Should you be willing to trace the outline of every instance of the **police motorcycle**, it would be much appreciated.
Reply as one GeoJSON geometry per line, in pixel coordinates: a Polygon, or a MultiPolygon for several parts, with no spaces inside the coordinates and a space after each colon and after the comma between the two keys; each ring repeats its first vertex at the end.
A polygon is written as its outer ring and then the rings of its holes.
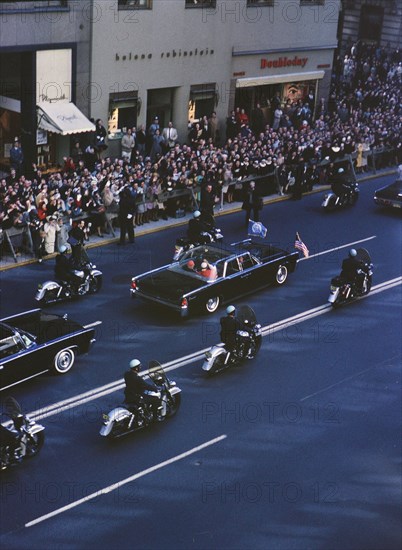
{"type": "MultiPolygon", "coordinates": [[[[74,252],[79,259],[78,269],[72,269],[71,273],[74,278],[74,282],[61,279],[53,280],[49,280],[39,284],[35,298],[39,303],[42,306],[52,303],[64,301],[89,294],[95,294],[102,288],[103,274],[90,260],[83,244],[74,245],[80,249],[74,252]]],[[[62,245],[59,250],[64,252],[66,247],[62,245]]]]}
{"type": "MultiPolygon", "coordinates": [[[[199,218],[203,228],[206,230],[200,232],[196,237],[189,236],[177,238],[173,257],[173,261],[177,261],[181,259],[185,252],[200,245],[209,244],[221,241],[223,239],[223,235],[220,229],[215,227],[214,217],[209,214],[202,214],[198,211],[193,212],[193,219],[199,218]]],[[[188,223],[191,224],[192,220],[188,223]]]]}
{"type": "Polygon", "coordinates": [[[361,262],[362,267],[357,272],[356,278],[353,280],[348,280],[341,274],[335,277],[331,280],[330,293],[327,301],[334,307],[336,307],[359,297],[366,295],[370,292],[372,284],[373,266],[370,255],[366,249],[362,248],[357,248],[355,256],[356,260],[361,262]]]}
{"type": "Polygon", "coordinates": [[[161,422],[176,414],[180,406],[181,400],[181,390],[174,381],[168,379],[162,367],[159,362],[152,360],[149,364],[148,375],[154,383],[159,388],[159,392],[151,392],[154,396],[158,397],[159,401],[156,414],[152,409],[152,405],[145,403],[143,398],[139,396],[137,402],[130,404],[130,409],[124,404],[113,409],[108,413],[103,415],[103,424],[100,430],[100,435],[109,439],[115,439],[136,431],[143,429],[156,422],[161,422]]]}
{"type": "Polygon", "coordinates": [[[208,375],[213,375],[227,368],[238,365],[246,359],[253,359],[257,354],[261,346],[262,340],[262,332],[261,325],[257,321],[254,311],[251,307],[245,305],[237,308],[237,317],[243,326],[243,329],[237,331],[236,338],[236,346],[234,350],[230,352],[225,349],[225,343],[220,343],[215,345],[205,352],[205,357],[202,368],[208,375]]]}
{"type": "Polygon", "coordinates": [[[321,206],[327,211],[332,211],[339,208],[343,208],[347,206],[356,204],[359,197],[359,192],[360,192],[358,183],[347,174],[345,173],[343,168],[340,168],[334,178],[334,181],[332,185],[332,191],[325,194],[321,206]]]}
{"type": "Polygon", "coordinates": [[[25,459],[33,457],[38,454],[43,445],[45,439],[43,426],[30,419],[27,415],[23,414],[22,410],[18,402],[13,397],[6,397],[5,404],[6,412],[2,414],[11,419],[11,426],[1,426],[0,455],[0,469],[4,470],[21,462],[25,459]]]}

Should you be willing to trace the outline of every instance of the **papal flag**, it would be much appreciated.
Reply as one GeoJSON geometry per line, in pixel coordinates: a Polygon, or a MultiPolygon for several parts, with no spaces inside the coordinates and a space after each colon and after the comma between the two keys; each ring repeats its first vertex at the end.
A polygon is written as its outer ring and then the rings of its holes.
{"type": "Polygon", "coordinates": [[[307,247],[301,239],[299,234],[297,231],[296,235],[295,244],[295,248],[302,252],[305,258],[308,258],[309,256],[309,251],[307,247]]]}
{"type": "Polygon", "coordinates": [[[248,225],[248,235],[250,236],[254,236],[258,237],[265,238],[267,233],[267,228],[260,222],[256,222],[252,220],[249,220],[248,225]]]}

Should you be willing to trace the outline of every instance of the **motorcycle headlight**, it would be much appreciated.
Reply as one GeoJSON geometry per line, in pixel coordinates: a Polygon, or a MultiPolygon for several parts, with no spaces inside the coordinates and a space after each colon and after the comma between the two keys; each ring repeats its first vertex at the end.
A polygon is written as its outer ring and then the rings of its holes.
{"type": "Polygon", "coordinates": [[[43,284],[39,283],[41,284],[38,284],[38,290],[42,289],[43,288],[43,284]]]}
{"type": "Polygon", "coordinates": [[[338,287],[333,285],[331,285],[330,288],[331,291],[334,292],[338,289],[338,287]]]}
{"type": "Polygon", "coordinates": [[[105,414],[105,413],[101,416],[103,416],[103,420],[106,422],[110,421],[109,420],[109,418],[108,414],[105,414]]]}
{"type": "Polygon", "coordinates": [[[205,356],[208,360],[209,359],[213,356],[212,355],[208,350],[206,353],[205,351],[205,356]]]}

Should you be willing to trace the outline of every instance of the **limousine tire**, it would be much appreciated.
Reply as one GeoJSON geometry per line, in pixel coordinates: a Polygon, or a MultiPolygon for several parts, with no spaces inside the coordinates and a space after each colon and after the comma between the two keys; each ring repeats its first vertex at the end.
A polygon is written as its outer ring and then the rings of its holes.
{"type": "Polygon", "coordinates": [[[213,313],[218,309],[220,302],[220,298],[218,297],[214,297],[208,299],[205,304],[206,311],[209,313],[213,313]]]}
{"type": "Polygon", "coordinates": [[[75,355],[74,351],[70,348],[66,348],[59,351],[56,355],[53,362],[53,369],[56,374],[65,374],[70,371],[73,366],[75,359],[75,355]]]}
{"type": "Polygon", "coordinates": [[[287,279],[288,274],[288,270],[286,266],[284,265],[280,265],[277,270],[275,278],[276,282],[277,285],[281,285],[285,283],[287,279]]]}

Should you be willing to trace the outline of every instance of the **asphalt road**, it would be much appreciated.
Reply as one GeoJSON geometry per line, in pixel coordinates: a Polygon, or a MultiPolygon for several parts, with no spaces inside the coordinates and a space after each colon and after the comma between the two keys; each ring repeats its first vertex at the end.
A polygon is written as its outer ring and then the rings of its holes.
{"type": "MultiPolygon", "coordinates": [[[[101,319],[95,346],[88,356],[78,358],[74,370],[65,377],[45,376],[14,388],[12,394],[27,411],[36,411],[46,429],[46,443],[39,456],[1,474],[1,545],[8,549],[98,548],[252,549],[392,549],[401,547],[400,509],[401,495],[401,283],[384,291],[380,284],[402,276],[401,253],[401,213],[379,209],[372,201],[374,189],[392,180],[392,176],[362,184],[360,202],[352,209],[329,214],[320,210],[320,195],[265,206],[262,217],[270,241],[292,249],[297,230],[313,256],[300,262],[284,287],[267,289],[238,302],[252,305],[261,324],[270,328],[256,360],[208,380],[202,375],[200,358],[169,372],[183,391],[181,409],[173,419],[110,445],[98,435],[102,413],[122,401],[121,390],[51,413],[44,408],[121,379],[131,357],[168,363],[216,343],[221,313],[182,321],[174,314],[130,299],[128,290],[131,276],[170,261],[175,238],[183,232],[178,228],[140,238],[133,247],[108,246],[90,251],[92,257],[104,273],[104,287],[99,295],[51,308],[85,324],[101,319]],[[374,289],[368,297],[336,310],[315,310],[327,302],[330,279],[337,273],[351,242],[369,249],[374,263],[374,289]],[[304,319],[275,331],[274,324],[307,311],[304,319]]],[[[32,308],[36,285],[52,275],[52,263],[31,265],[1,273],[2,316],[32,308]]],[[[244,238],[243,212],[222,217],[219,221],[227,243],[244,238]]]]}

